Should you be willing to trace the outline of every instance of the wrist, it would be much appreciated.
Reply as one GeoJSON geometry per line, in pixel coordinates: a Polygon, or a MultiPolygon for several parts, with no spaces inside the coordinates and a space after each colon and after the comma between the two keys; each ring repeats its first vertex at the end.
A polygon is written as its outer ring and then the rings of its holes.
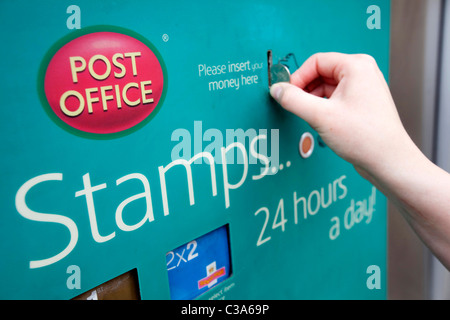
{"type": "Polygon", "coordinates": [[[420,150],[405,132],[403,137],[397,135],[396,141],[391,141],[392,143],[388,144],[369,159],[365,169],[372,183],[379,187],[387,196],[403,203],[409,200],[403,198],[408,197],[418,190],[417,186],[427,179],[434,165],[420,150]]]}

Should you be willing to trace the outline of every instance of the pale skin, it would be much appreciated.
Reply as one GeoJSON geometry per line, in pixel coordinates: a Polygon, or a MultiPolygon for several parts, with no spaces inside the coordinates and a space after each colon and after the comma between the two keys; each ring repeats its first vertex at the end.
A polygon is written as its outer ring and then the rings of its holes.
{"type": "Polygon", "coordinates": [[[291,77],[290,83],[275,83],[270,90],[271,95],[287,110],[307,121],[319,134],[326,144],[341,157],[354,165],[355,169],[388,197],[397,206],[416,233],[448,270],[450,270],[450,174],[433,164],[414,143],[402,125],[388,86],[374,59],[366,54],[350,55],[338,53],[319,53],[310,57],[291,77]]]}

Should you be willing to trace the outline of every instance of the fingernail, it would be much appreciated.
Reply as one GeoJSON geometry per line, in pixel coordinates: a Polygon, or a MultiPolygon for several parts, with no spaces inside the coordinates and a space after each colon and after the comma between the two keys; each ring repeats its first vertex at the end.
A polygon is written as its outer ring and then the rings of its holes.
{"type": "Polygon", "coordinates": [[[282,86],[278,84],[273,84],[270,89],[270,93],[273,98],[278,101],[281,99],[283,89],[282,86]]]}

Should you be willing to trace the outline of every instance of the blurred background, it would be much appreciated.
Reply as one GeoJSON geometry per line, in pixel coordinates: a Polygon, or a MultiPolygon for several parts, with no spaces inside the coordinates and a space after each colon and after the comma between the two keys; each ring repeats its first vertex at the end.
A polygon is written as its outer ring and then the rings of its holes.
{"type": "MultiPolygon", "coordinates": [[[[391,40],[390,87],[402,120],[413,140],[430,159],[444,169],[450,172],[450,0],[391,0],[391,40]]],[[[397,210],[390,204],[388,221],[389,235],[388,259],[389,263],[388,284],[388,299],[450,299],[450,274],[434,257],[422,243],[397,210]]]]}

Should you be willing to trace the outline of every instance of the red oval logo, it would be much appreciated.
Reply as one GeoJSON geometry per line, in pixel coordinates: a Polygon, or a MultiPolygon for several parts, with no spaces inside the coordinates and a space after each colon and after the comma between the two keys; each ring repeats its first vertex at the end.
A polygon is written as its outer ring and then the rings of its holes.
{"type": "Polygon", "coordinates": [[[51,58],[46,69],[44,79],[44,90],[46,99],[51,110],[57,118],[72,128],[91,134],[105,135],[119,133],[130,129],[143,122],[158,111],[164,97],[166,78],[165,66],[157,50],[148,42],[146,44],[132,36],[120,32],[102,31],[88,33],[84,34],[71,40],[58,49],[51,58]]]}

